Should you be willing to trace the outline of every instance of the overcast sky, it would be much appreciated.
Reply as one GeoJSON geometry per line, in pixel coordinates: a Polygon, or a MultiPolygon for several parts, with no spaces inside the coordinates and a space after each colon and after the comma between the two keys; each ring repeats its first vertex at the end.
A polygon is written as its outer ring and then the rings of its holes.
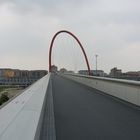
{"type": "MultiPolygon", "coordinates": [[[[89,59],[90,64],[92,69],[95,69],[95,54],[99,54],[98,61],[98,68],[102,69],[106,72],[109,72],[111,68],[116,67],[120,68],[124,71],[130,71],[134,70],[140,71],[140,4],[140,0],[58,0],[0,0],[0,67],[3,68],[5,67],[23,69],[48,69],[48,54],[49,46],[52,36],[58,31],[62,29],[68,30],[74,33],[80,40],[84,46],[89,59]]],[[[62,62],[67,65],[68,68],[72,68],[68,65],[71,65],[67,59],[66,55],[62,62]]],[[[60,47],[56,47],[58,48],[53,52],[57,51],[57,53],[66,53],[60,47]]],[[[76,67],[81,68],[82,62],[75,60],[75,64],[77,61],[76,67]]],[[[76,49],[69,47],[69,51],[73,52],[74,50],[76,53],[76,49]]],[[[54,58],[56,65],[59,58],[54,58]]]]}

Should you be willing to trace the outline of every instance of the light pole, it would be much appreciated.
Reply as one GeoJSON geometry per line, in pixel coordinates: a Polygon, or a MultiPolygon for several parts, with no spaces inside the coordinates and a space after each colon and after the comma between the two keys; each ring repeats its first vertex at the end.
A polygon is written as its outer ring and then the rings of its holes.
{"type": "Polygon", "coordinates": [[[97,54],[95,55],[96,59],[96,77],[97,75],[97,59],[98,55],[97,54]]]}

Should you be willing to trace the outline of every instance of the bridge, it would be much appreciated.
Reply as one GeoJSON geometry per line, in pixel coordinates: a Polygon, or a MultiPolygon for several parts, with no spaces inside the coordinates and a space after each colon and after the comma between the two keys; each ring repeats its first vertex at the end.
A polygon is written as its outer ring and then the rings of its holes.
{"type": "MultiPolygon", "coordinates": [[[[90,76],[90,69],[87,58],[86,56],[85,58],[89,72],[89,76],[87,76],[76,74],[69,74],[51,73],[51,55],[49,56],[50,63],[49,67],[50,73],[32,85],[28,88],[20,95],[14,99],[6,105],[0,110],[0,140],[133,140],[139,140],[140,138],[140,82],[108,78],[90,76]]],[[[54,40],[56,36],[55,36],[51,44],[52,45],[54,40]]]]}

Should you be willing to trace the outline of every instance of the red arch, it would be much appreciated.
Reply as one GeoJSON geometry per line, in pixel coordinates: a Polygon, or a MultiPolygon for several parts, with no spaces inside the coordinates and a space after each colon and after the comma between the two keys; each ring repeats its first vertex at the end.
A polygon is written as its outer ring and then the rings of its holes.
{"type": "Polygon", "coordinates": [[[84,55],[88,70],[89,76],[91,73],[90,72],[90,68],[87,56],[83,47],[81,43],[77,37],[72,33],[66,30],[62,30],[58,32],[57,32],[52,39],[50,46],[49,55],[49,72],[51,72],[52,61],[51,63],[52,48],[55,40],[55,39],[58,35],[62,33],[66,33],[72,36],[77,42],[82,50],[82,51],[84,55]]]}

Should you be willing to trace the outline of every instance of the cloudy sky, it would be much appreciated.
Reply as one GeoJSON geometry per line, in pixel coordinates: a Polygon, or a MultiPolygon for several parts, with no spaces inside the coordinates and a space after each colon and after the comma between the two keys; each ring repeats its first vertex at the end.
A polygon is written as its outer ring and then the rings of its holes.
{"type": "MultiPolygon", "coordinates": [[[[140,56],[140,0],[58,0],[0,0],[0,67],[3,68],[5,67],[23,69],[48,69],[48,54],[49,46],[52,36],[58,31],[62,29],[68,30],[74,33],[80,40],[84,46],[89,59],[90,64],[92,69],[95,69],[95,54],[99,54],[98,61],[98,68],[102,69],[106,72],[109,72],[111,68],[116,67],[120,68],[124,71],[140,70],[140,62],[139,64],[140,56]]],[[[53,52],[54,63],[62,63],[71,69],[73,67],[75,70],[75,67],[81,69],[84,62],[77,57],[81,54],[76,50],[79,47],[67,47],[69,51],[61,48],[63,47],[56,47],[53,52]],[[70,57],[72,56],[75,61],[71,63],[68,61],[72,61],[67,58],[66,52],[71,54],[70,57]],[[75,56],[72,52],[76,52],[75,56]]],[[[57,39],[55,44],[60,45],[60,40],[62,40],[61,46],[64,42],[69,46],[73,45],[71,38],[66,35],[62,35],[57,39]]]]}

